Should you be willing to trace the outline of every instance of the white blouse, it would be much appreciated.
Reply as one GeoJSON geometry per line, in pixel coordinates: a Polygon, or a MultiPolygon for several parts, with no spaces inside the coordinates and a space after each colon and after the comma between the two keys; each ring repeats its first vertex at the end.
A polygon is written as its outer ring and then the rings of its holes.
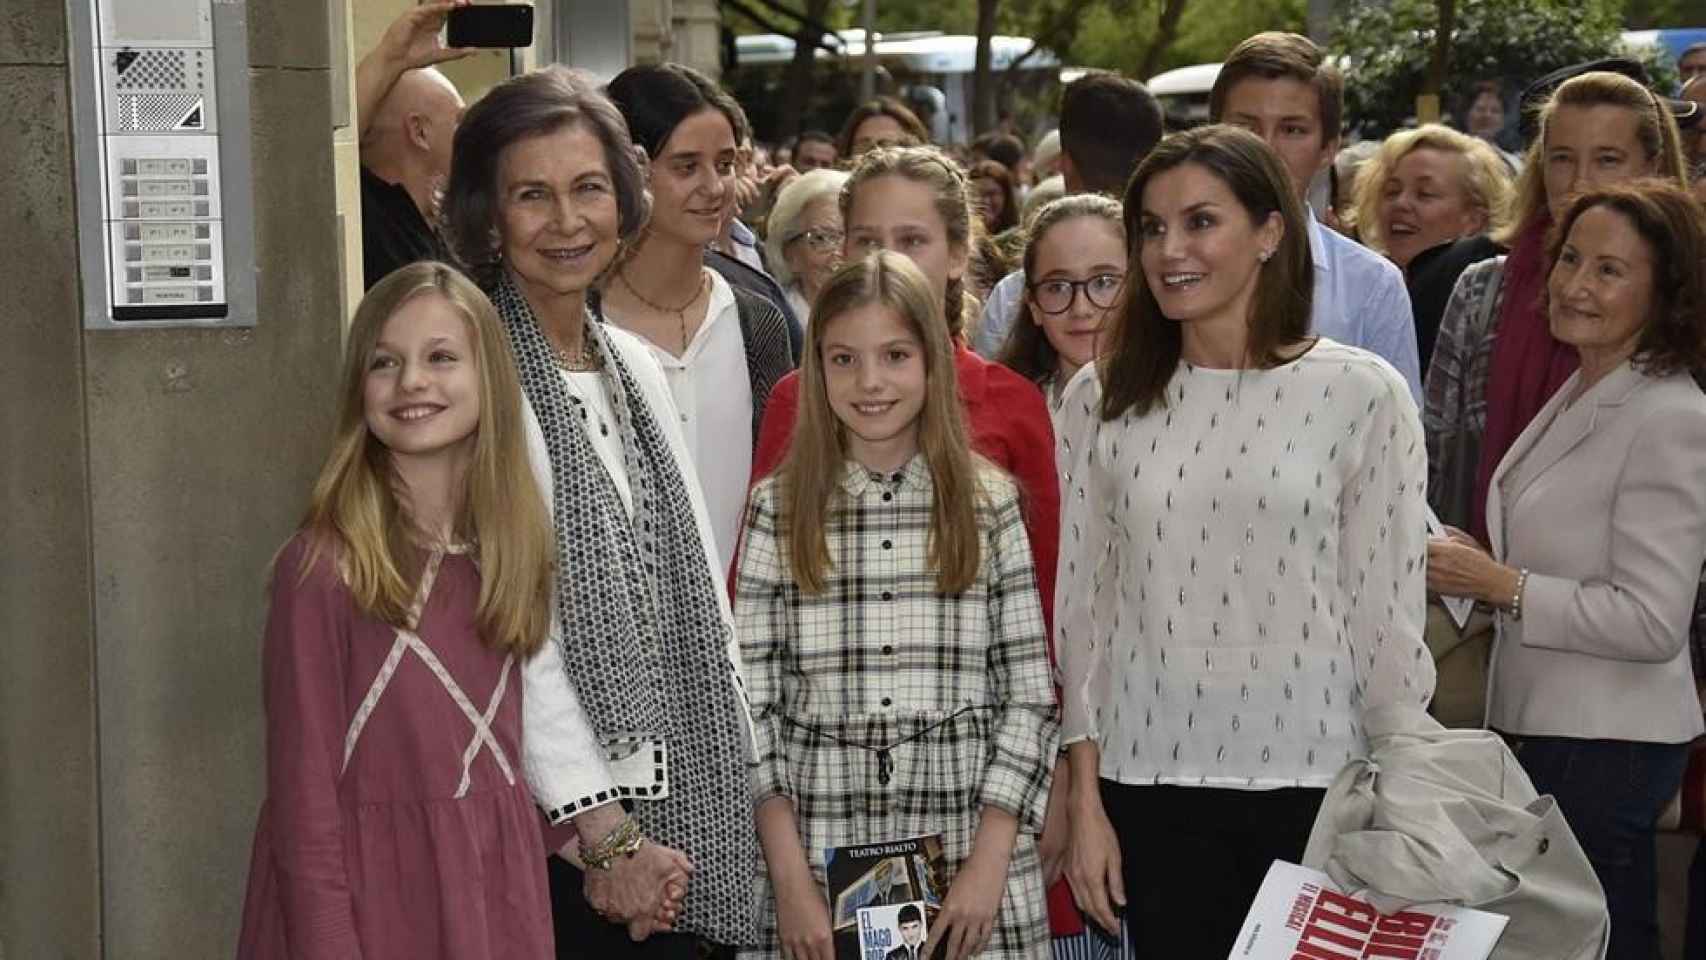
{"type": "MultiPolygon", "coordinates": [[[[650,787],[657,779],[654,750],[623,750],[620,759],[607,756],[562,663],[562,620],[552,615],[549,638],[523,668],[523,746],[525,775],[536,800],[559,823],[574,815],[650,787]]],[[[625,362],[673,454],[690,497],[705,557],[726,628],[726,653],[737,674],[743,717],[750,731],[751,718],[745,700],[741,660],[722,565],[715,550],[710,521],[668,384],[648,346],[635,336],[612,326],[604,327],[610,343],[625,362]]],[[[612,423],[609,435],[599,429],[599,417],[612,421],[612,402],[599,374],[573,374],[565,378],[570,394],[580,399],[588,414],[582,425],[630,513],[633,501],[622,458],[621,439],[612,423]]],[[[523,406],[531,465],[549,513],[554,499],[552,464],[536,412],[524,395],[523,406]]],[[[575,571],[574,575],[593,576],[597,571],[575,571]]]]}
{"type": "MultiPolygon", "coordinates": [[[[680,357],[639,334],[633,334],[648,346],[662,370],[674,400],[675,413],[708,510],[719,560],[725,572],[731,567],[745,509],[752,463],[753,398],[737,304],[732,288],[721,276],[705,267],[711,286],[706,316],[680,357]]],[[[620,317],[609,317],[612,323],[621,324],[620,317]]]]}
{"type": "Polygon", "coordinates": [[[1299,358],[1269,370],[1216,370],[1181,363],[1166,391],[1166,406],[1104,422],[1099,417],[1100,385],[1093,365],[1080,371],[1066,388],[1059,430],[1063,512],[1055,623],[1063,686],[1063,743],[1092,738],[1100,747],[1100,776],[1125,784],[1156,783],[1255,789],[1328,785],[1344,762],[1367,751],[1359,722],[1364,707],[1400,700],[1425,705],[1432,696],[1435,669],[1425,644],[1425,452],[1417,408],[1401,375],[1372,353],[1322,339],[1299,358]]]}

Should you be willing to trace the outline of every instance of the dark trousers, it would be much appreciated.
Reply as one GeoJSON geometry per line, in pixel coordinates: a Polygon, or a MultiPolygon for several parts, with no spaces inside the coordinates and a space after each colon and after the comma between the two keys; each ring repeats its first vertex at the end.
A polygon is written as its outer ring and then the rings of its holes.
{"type": "Polygon", "coordinates": [[[1261,791],[1150,785],[1134,786],[1101,780],[1103,805],[1119,841],[1127,901],[1126,916],[1135,957],[1223,957],[1231,951],[1242,923],[1273,860],[1300,862],[1325,790],[1297,788],[1261,791]]]}
{"type": "Polygon", "coordinates": [[[1687,900],[1684,960],[1706,960],[1706,839],[1698,843],[1689,871],[1687,887],[1687,900]]]}
{"type": "Polygon", "coordinates": [[[1687,745],[1562,738],[1515,738],[1510,738],[1517,757],[1539,793],[1553,795],[1593,867],[1606,896],[1611,925],[1607,960],[1655,960],[1660,956],[1657,912],[1655,823],[1680,786],[1687,759],[1687,745]]]}
{"type": "Polygon", "coordinates": [[[608,922],[594,912],[583,895],[583,872],[557,855],[547,858],[557,958],[563,960],[618,958],[622,960],[696,960],[699,954],[695,938],[684,934],[658,933],[636,944],[628,935],[626,925],[608,922]]]}

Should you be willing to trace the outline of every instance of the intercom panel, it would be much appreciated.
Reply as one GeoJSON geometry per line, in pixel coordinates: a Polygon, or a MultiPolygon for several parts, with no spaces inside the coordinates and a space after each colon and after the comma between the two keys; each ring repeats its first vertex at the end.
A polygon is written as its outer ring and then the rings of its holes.
{"type": "Polygon", "coordinates": [[[224,0],[67,0],[76,48],[73,96],[78,100],[79,138],[94,149],[79,148],[79,216],[85,219],[83,254],[87,327],[119,328],[132,326],[253,324],[252,201],[249,196],[246,40],[242,4],[224,0]]]}

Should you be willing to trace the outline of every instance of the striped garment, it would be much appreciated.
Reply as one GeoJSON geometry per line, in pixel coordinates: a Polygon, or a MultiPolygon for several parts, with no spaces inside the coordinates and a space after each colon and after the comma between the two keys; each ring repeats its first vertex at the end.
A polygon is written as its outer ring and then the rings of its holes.
{"type": "MultiPolygon", "coordinates": [[[[736,617],[757,733],[756,800],[782,794],[794,800],[807,859],[820,886],[824,883],[824,852],[829,848],[939,832],[950,872],[957,872],[970,852],[980,809],[988,805],[1014,814],[1021,825],[986,958],[1048,958],[1049,940],[1036,839],[1041,830],[1052,764],[1058,748],[1058,722],[1032,561],[1015,486],[991,467],[981,474],[984,501],[978,511],[982,569],[974,585],[960,595],[940,595],[926,557],[934,490],[930,471],[920,455],[891,476],[878,475],[850,462],[825,522],[830,561],[822,594],[804,595],[792,579],[773,478],[757,484],[750,498],[737,581],[736,617]],[[886,760],[874,748],[890,746],[886,760]]],[[[766,888],[760,922],[764,946],[742,956],[775,957],[775,902],[766,888]]]]}
{"type": "Polygon", "coordinates": [[[1477,474],[1487,414],[1486,397],[1502,296],[1504,256],[1473,264],[1460,275],[1444,311],[1426,377],[1422,417],[1428,460],[1428,502],[1442,522],[1467,531],[1471,526],[1477,474]]]}

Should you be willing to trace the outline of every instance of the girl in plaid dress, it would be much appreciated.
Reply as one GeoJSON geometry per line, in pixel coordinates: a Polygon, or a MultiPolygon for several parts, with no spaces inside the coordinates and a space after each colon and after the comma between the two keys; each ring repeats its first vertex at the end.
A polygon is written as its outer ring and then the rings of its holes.
{"type": "Polygon", "coordinates": [[[922,956],[942,943],[946,957],[1047,958],[1048,934],[1037,850],[1058,728],[1033,565],[1014,483],[970,450],[957,396],[953,349],[937,295],[916,266],[899,254],[879,253],[838,270],[820,293],[807,336],[798,423],[781,469],[751,492],[737,580],[736,614],[757,728],[756,814],[770,882],[761,919],[766,943],[749,956],[829,960],[833,954],[823,858],[828,848],[940,833],[951,881],[922,956]]]}

